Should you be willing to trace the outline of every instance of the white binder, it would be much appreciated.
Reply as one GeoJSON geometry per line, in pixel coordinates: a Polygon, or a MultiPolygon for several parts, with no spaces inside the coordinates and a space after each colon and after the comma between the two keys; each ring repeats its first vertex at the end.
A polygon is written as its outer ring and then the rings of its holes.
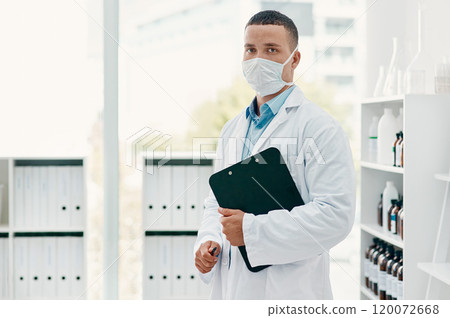
{"type": "Polygon", "coordinates": [[[40,227],[39,226],[41,214],[40,207],[40,171],[39,167],[37,167],[33,166],[32,168],[31,166],[32,182],[32,187],[31,192],[32,190],[31,211],[31,222],[29,225],[34,228],[40,227]]]}
{"type": "Polygon", "coordinates": [[[155,222],[157,218],[160,205],[159,202],[159,197],[158,193],[159,189],[158,184],[158,173],[157,169],[153,167],[153,173],[148,173],[144,170],[144,178],[143,201],[143,208],[144,214],[143,218],[144,230],[151,228],[155,228],[155,222]]]}
{"type": "Polygon", "coordinates": [[[1,254],[0,263],[0,299],[7,299],[8,297],[8,245],[7,246],[8,240],[9,239],[1,237],[0,240],[0,256],[1,254]]]}
{"type": "Polygon", "coordinates": [[[57,247],[57,285],[56,283],[57,291],[57,299],[70,299],[70,283],[68,279],[70,268],[70,263],[69,265],[70,257],[70,242],[68,237],[57,237],[56,241],[57,247]]]}
{"type": "Polygon", "coordinates": [[[71,255],[70,266],[71,269],[69,277],[69,282],[71,286],[71,299],[85,299],[85,295],[83,295],[84,289],[84,283],[85,279],[84,270],[83,263],[84,265],[84,258],[83,249],[84,251],[83,242],[83,237],[70,237],[70,251],[71,255]]]}
{"type": "Polygon", "coordinates": [[[28,273],[28,238],[24,237],[14,237],[14,285],[15,299],[28,299],[28,282],[29,278],[28,273]]]}
{"type": "Polygon", "coordinates": [[[171,267],[171,247],[172,236],[159,236],[159,251],[158,255],[159,261],[159,278],[158,276],[159,284],[159,299],[168,299],[172,297],[171,281],[173,277],[171,267]]]}
{"type": "Polygon", "coordinates": [[[23,226],[26,227],[30,227],[32,224],[33,197],[33,180],[32,182],[33,175],[33,171],[31,166],[27,166],[25,167],[24,168],[24,211],[23,215],[24,217],[23,226]]]}
{"type": "Polygon", "coordinates": [[[185,173],[186,171],[186,167],[181,165],[173,165],[172,168],[171,184],[172,194],[172,206],[171,210],[172,214],[172,227],[176,229],[180,229],[186,227],[186,204],[185,200],[186,182],[186,177],[185,173]]]}
{"type": "Polygon", "coordinates": [[[144,245],[144,274],[143,299],[159,299],[159,290],[158,286],[159,276],[159,265],[158,252],[159,254],[158,245],[158,236],[145,236],[144,245]]]}
{"type": "Polygon", "coordinates": [[[209,193],[211,190],[209,184],[209,178],[213,172],[213,170],[212,166],[202,165],[203,166],[199,166],[199,188],[200,194],[199,198],[200,212],[198,216],[198,224],[202,224],[201,223],[203,217],[204,207],[204,202],[207,197],[208,197],[209,193]]]}
{"type": "Polygon", "coordinates": [[[42,255],[43,257],[42,244],[42,237],[30,237],[28,240],[29,245],[28,254],[28,265],[29,287],[29,297],[32,299],[43,299],[43,286],[42,282],[43,274],[43,262],[42,255]]]}
{"type": "Polygon", "coordinates": [[[40,179],[39,186],[40,208],[39,210],[40,212],[39,226],[42,228],[43,227],[47,227],[48,225],[48,221],[49,213],[48,215],[49,205],[48,176],[48,167],[39,167],[39,181],[40,179]]]}
{"type": "Polygon", "coordinates": [[[43,265],[43,276],[42,280],[43,288],[43,292],[44,298],[49,299],[56,299],[57,268],[56,248],[56,237],[52,237],[43,237],[42,241],[43,247],[42,253],[43,265]]]}
{"type": "Polygon", "coordinates": [[[57,200],[58,204],[57,205],[57,226],[61,228],[69,228],[70,224],[70,178],[70,166],[57,166],[57,189],[58,193],[57,200]]]}
{"type": "Polygon", "coordinates": [[[15,167],[14,170],[14,213],[15,223],[14,221],[16,227],[24,227],[24,167],[15,167]]]}
{"type": "Polygon", "coordinates": [[[188,298],[197,298],[199,294],[199,282],[198,271],[195,266],[193,250],[196,237],[194,236],[188,236],[185,241],[185,249],[186,253],[185,255],[186,259],[184,263],[185,264],[186,278],[186,289],[188,298]]]}
{"type": "Polygon", "coordinates": [[[196,165],[186,166],[186,188],[189,188],[186,192],[185,198],[186,204],[186,227],[189,229],[197,229],[199,226],[199,216],[201,209],[200,210],[201,205],[199,204],[200,200],[199,193],[199,167],[196,165]]]}
{"type": "Polygon", "coordinates": [[[70,175],[71,179],[71,199],[69,212],[70,214],[70,226],[72,227],[79,228],[83,226],[83,217],[85,209],[83,199],[83,184],[84,186],[83,177],[83,166],[74,166],[70,167],[71,173],[70,175]]]}
{"type": "Polygon", "coordinates": [[[181,299],[186,297],[186,281],[185,264],[186,260],[185,251],[185,244],[186,236],[173,236],[172,241],[173,244],[172,249],[172,256],[173,274],[171,278],[172,284],[173,298],[181,299]]]}
{"type": "Polygon", "coordinates": [[[158,220],[155,224],[157,229],[170,229],[171,225],[171,206],[172,202],[171,193],[172,186],[171,181],[171,166],[164,165],[157,169],[159,189],[158,195],[159,199],[158,214],[158,220]]]}
{"type": "Polygon", "coordinates": [[[47,223],[48,227],[53,228],[57,227],[57,216],[59,211],[58,206],[58,185],[57,166],[48,166],[48,204],[47,223]]]}

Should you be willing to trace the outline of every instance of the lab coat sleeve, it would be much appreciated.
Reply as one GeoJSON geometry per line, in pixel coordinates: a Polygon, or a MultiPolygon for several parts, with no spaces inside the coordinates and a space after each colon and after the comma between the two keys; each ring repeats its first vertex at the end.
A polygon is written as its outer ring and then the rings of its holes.
{"type": "Polygon", "coordinates": [[[322,125],[311,134],[312,138],[307,141],[303,140],[303,145],[300,151],[304,159],[295,165],[296,169],[304,169],[304,177],[310,200],[307,204],[293,208],[290,212],[286,209],[272,210],[268,214],[256,216],[246,212],[243,221],[244,240],[249,260],[252,266],[271,264],[287,264],[313,257],[327,252],[347,236],[353,225],[355,213],[356,188],[355,173],[350,146],[347,137],[337,122],[329,120],[326,125],[322,125]]]}
{"type": "MultiPolygon", "coordinates": [[[[221,251],[223,246],[222,235],[222,227],[220,221],[221,216],[218,211],[218,203],[211,189],[210,189],[207,197],[204,201],[205,208],[204,209],[203,217],[194,246],[193,253],[195,259],[195,254],[201,244],[209,240],[217,242],[221,247],[221,251]]],[[[227,125],[224,125],[220,135],[216,151],[216,158],[214,161],[214,173],[222,169],[224,164],[223,147],[224,140],[223,135],[227,125]]],[[[207,284],[209,284],[214,274],[217,265],[208,273],[204,274],[199,272],[201,280],[207,284]]]]}

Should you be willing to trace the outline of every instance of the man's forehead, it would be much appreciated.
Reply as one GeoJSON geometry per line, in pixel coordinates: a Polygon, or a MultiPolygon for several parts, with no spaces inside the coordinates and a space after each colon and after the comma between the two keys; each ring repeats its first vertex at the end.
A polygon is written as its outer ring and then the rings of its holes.
{"type": "Polygon", "coordinates": [[[284,26],[278,25],[249,25],[245,30],[244,39],[245,37],[245,44],[252,45],[256,44],[260,45],[262,44],[266,46],[280,46],[288,44],[288,33],[284,26]]]}

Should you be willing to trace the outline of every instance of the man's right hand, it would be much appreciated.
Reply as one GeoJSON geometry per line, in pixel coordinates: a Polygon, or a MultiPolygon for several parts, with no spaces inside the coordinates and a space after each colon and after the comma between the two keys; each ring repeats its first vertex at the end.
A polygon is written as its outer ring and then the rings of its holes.
{"type": "Polygon", "coordinates": [[[197,251],[195,255],[195,265],[200,272],[204,274],[210,272],[217,262],[217,257],[220,253],[221,249],[220,245],[214,241],[207,241],[202,243],[197,251]],[[213,248],[217,248],[216,249],[213,256],[212,254],[213,248]]]}

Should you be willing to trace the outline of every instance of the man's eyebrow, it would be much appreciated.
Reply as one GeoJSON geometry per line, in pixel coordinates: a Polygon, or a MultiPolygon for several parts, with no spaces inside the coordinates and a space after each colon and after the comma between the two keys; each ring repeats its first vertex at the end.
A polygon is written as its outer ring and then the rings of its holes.
{"type": "MultiPolygon", "coordinates": [[[[267,43],[262,44],[266,47],[280,47],[282,46],[276,43],[270,42],[268,43],[267,43]]],[[[244,47],[255,47],[255,44],[247,43],[245,43],[244,47]]]]}
{"type": "Polygon", "coordinates": [[[246,43],[245,43],[244,47],[255,47],[255,45],[254,44],[246,43]]]}

